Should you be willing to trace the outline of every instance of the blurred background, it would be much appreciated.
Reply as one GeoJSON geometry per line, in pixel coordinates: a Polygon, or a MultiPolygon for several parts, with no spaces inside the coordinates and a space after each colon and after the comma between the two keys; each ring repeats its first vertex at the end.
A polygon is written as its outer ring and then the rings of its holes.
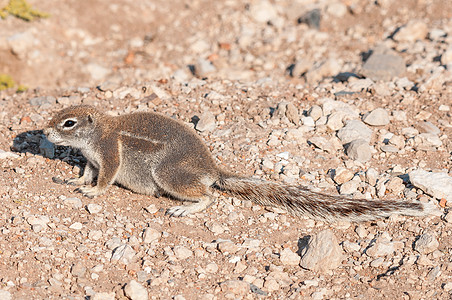
{"type": "MultiPolygon", "coordinates": [[[[367,77],[373,80],[388,80],[394,77],[405,77],[417,88],[426,83],[433,76],[442,77],[432,85],[444,85],[451,77],[445,73],[452,62],[452,6],[448,0],[378,0],[263,0],[241,1],[236,0],[214,1],[203,0],[183,1],[178,0],[168,1],[161,0],[145,1],[119,0],[66,1],[46,0],[0,0],[1,18],[0,23],[0,73],[14,81],[15,86],[52,88],[82,86],[92,87],[107,82],[118,84],[135,84],[143,81],[172,79],[183,82],[195,77],[246,81],[293,81],[298,84],[316,87],[323,82],[347,82],[367,77]],[[379,59],[390,62],[383,74],[364,64],[373,52],[390,55],[379,59]],[[11,4],[24,8],[25,12],[14,15],[11,4]]],[[[374,65],[383,64],[377,60],[374,65]]]]}

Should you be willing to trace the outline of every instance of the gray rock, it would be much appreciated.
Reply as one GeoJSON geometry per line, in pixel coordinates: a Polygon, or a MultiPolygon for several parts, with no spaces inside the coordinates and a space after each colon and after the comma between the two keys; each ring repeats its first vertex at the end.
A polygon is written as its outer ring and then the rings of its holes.
{"type": "Polygon", "coordinates": [[[300,263],[300,256],[296,253],[295,253],[290,249],[286,248],[281,251],[280,256],[281,263],[284,265],[296,266],[297,265],[300,263]]]}
{"type": "Polygon", "coordinates": [[[315,9],[311,10],[306,13],[299,18],[298,19],[298,23],[302,23],[306,24],[310,27],[312,28],[319,29],[320,27],[321,13],[320,9],[315,9]]]}
{"type": "Polygon", "coordinates": [[[215,121],[215,117],[211,112],[207,111],[200,116],[199,120],[196,125],[195,129],[201,132],[207,131],[211,131],[215,128],[216,124],[215,121]]]}
{"type": "Polygon", "coordinates": [[[302,257],[300,262],[300,266],[307,269],[320,272],[324,272],[333,269],[337,268],[341,263],[343,258],[342,250],[338,243],[336,238],[331,230],[328,229],[320,232],[312,237],[310,239],[306,247],[302,251],[302,257]]]}
{"type": "Polygon", "coordinates": [[[406,71],[405,61],[402,57],[394,53],[373,53],[367,60],[364,64],[361,71],[362,75],[375,81],[388,81],[395,77],[398,77],[406,71]]]}
{"type": "Polygon", "coordinates": [[[134,280],[131,280],[124,288],[124,293],[129,299],[134,300],[147,300],[148,298],[148,292],[146,288],[141,285],[141,284],[134,280]]]}
{"type": "Polygon", "coordinates": [[[339,130],[337,134],[338,138],[340,139],[343,144],[345,144],[349,143],[354,140],[361,139],[367,142],[370,142],[372,135],[372,130],[365,125],[365,124],[358,120],[349,120],[344,127],[339,130]]]}
{"type": "Polygon", "coordinates": [[[398,31],[393,35],[393,39],[400,42],[415,42],[413,41],[425,39],[428,33],[428,28],[424,21],[418,20],[410,20],[407,24],[398,29],[398,31]]]}
{"type": "Polygon", "coordinates": [[[371,154],[372,151],[368,142],[362,139],[356,139],[358,140],[354,140],[348,144],[347,143],[346,149],[346,153],[351,159],[356,160],[361,162],[365,162],[371,159],[372,153],[371,154]]]}
{"type": "Polygon", "coordinates": [[[33,106],[40,106],[45,104],[54,105],[56,104],[56,98],[52,96],[42,96],[40,97],[36,97],[29,99],[29,104],[33,106]]]}
{"type": "Polygon", "coordinates": [[[452,177],[447,174],[448,173],[442,172],[435,173],[433,172],[428,172],[422,169],[418,169],[410,172],[409,174],[410,182],[415,186],[421,189],[426,193],[438,199],[444,198],[448,201],[452,201],[452,177]]]}
{"type": "Polygon", "coordinates": [[[414,250],[415,250],[422,254],[428,254],[438,249],[439,245],[439,243],[435,237],[432,234],[428,233],[424,233],[416,240],[414,246],[414,250]]]}
{"type": "Polygon", "coordinates": [[[127,265],[131,262],[136,253],[130,245],[124,244],[114,249],[111,259],[112,262],[116,262],[119,261],[127,265]]]}
{"type": "Polygon", "coordinates": [[[373,126],[383,126],[389,124],[390,121],[388,112],[385,109],[381,108],[377,108],[368,113],[363,116],[363,122],[367,124],[373,126]]]}
{"type": "Polygon", "coordinates": [[[427,277],[430,281],[434,281],[441,273],[441,269],[439,265],[435,267],[428,272],[427,277]]]}

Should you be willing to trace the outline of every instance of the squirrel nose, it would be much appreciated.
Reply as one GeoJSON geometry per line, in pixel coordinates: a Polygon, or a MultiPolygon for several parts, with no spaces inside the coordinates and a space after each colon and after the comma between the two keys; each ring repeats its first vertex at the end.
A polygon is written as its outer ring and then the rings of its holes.
{"type": "Polygon", "coordinates": [[[44,127],[43,132],[46,136],[48,136],[50,132],[50,128],[45,128],[44,127]]]}

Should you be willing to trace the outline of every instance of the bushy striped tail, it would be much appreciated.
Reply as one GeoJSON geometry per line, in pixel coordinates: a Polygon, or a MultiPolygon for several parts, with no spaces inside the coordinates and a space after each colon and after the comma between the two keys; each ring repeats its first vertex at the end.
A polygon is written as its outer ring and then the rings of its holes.
{"type": "Polygon", "coordinates": [[[397,214],[409,216],[424,216],[430,214],[436,209],[434,204],[424,204],[420,202],[368,200],[364,199],[356,199],[330,195],[314,192],[304,187],[283,184],[252,178],[245,178],[227,174],[223,174],[220,179],[215,183],[214,188],[223,191],[232,196],[246,200],[250,200],[258,205],[284,208],[290,213],[296,216],[305,216],[330,222],[342,220],[359,222],[373,220],[390,216],[392,214],[397,214]]]}

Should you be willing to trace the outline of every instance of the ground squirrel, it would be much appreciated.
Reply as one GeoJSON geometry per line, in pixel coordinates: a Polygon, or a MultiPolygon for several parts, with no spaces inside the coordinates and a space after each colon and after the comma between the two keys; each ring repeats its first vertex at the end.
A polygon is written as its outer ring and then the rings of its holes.
{"type": "Polygon", "coordinates": [[[113,117],[103,113],[91,106],[83,105],[66,108],[58,112],[44,131],[49,141],[59,145],[70,146],[81,150],[87,161],[83,174],[80,178],[67,180],[69,184],[83,185],[79,189],[85,196],[94,196],[102,194],[111,184],[116,183],[135,192],[150,195],[166,194],[181,200],[193,202],[192,204],[173,207],[166,211],[172,216],[183,216],[204,210],[213,202],[212,189],[222,191],[232,196],[248,200],[263,206],[282,207],[292,214],[330,221],[344,220],[351,221],[365,221],[396,214],[415,216],[425,215],[435,208],[433,204],[428,205],[418,202],[396,201],[372,201],[335,196],[314,192],[304,187],[291,185],[234,175],[219,168],[199,135],[181,122],[155,112],[140,112],[113,117]],[[97,176],[97,185],[91,185],[97,176]]]}

